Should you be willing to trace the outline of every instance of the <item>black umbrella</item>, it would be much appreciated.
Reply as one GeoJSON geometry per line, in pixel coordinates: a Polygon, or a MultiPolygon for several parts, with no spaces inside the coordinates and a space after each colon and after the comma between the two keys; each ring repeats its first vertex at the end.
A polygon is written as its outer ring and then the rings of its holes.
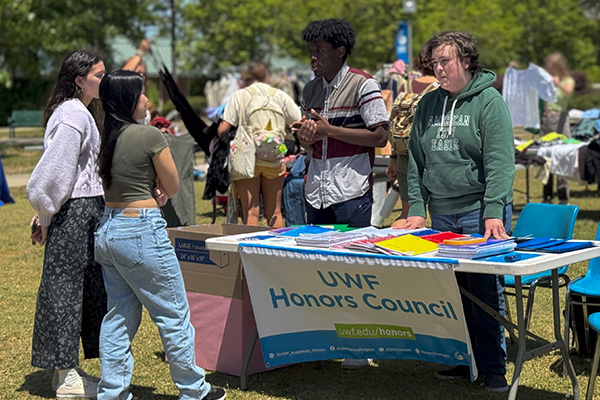
{"type": "Polygon", "coordinates": [[[177,85],[172,76],[164,64],[158,60],[156,56],[150,51],[155,61],[159,67],[159,75],[164,84],[171,99],[175,107],[180,114],[183,122],[189,133],[207,156],[210,156],[210,142],[216,135],[215,130],[209,130],[207,125],[196,113],[193,109],[190,104],[177,85]]]}

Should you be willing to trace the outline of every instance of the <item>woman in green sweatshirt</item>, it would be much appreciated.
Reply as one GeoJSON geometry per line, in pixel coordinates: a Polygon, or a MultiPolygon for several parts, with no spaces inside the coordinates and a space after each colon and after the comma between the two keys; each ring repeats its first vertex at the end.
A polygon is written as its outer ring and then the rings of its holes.
{"type": "MultiPolygon", "coordinates": [[[[440,84],[440,88],[423,96],[417,108],[410,137],[408,183],[410,209],[405,228],[423,228],[428,208],[433,229],[466,234],[479,233],[486,237],[507,238],[511,230],[512,210],[512,188],[514,176],[514,146],[510,114],[501,96],[492,86],[497,76],[492,72],[481,68],[473,36],[457,32],[444,32],[432,38],[428,44],[436,77],[440,84]]],[[[507,391],[508,387],[504,376],[506,372],[506,354],[503,327],[494,319],[463,297],[463,305],[478,371],[485,376],[485,387],[492,391],[507,391]]],[[[504,315],[503,277],[488,274],[456,273],[457,283],[500,313],[504,315]]],[[[470,376],[468,367],[459,366],[447,371],[438,372],[437,377],[447,379],[470,376]]]]}

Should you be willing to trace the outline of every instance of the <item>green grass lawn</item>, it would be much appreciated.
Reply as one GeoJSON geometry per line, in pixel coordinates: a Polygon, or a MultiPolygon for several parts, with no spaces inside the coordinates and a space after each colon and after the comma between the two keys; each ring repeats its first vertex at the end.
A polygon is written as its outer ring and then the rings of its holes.
{"type": "Polygon", "coordinates": [[[24,174],[32,172],[41,155],[41,150],[26,150],[22,147],[14,146],[0,146],[0,154],[2,157],[2,163],[5,174],[9,175],[14,174],[24,174]]]}
{"type": "MultiPolygon", "coordinates": [[[[375,367],[354,371],[342,371],[339,359],[319,363],[304,363],[250,376],[248,391],[239,390],[239,378],[216,372],[207,372],[207,378],[210,382],[228,389],[228,398],[249,400],[276,399],[310,400],[315,399],[443,399],[454,400],[477,399],[505,399],[507,394],[489,394],[478,383],[437,381],[432,375],[443,366],[409,360],[381,360],[375,367]]],[[[43,247],[33,246],[29,240],[29,221],[34,212],[26,199],[25,191],[23,187],[10,189],[16,203],[0,207],[0,321],[0,399],[40,399],[55,398],[50,386],[51,372],[30,367],[31,342],[36,296],[42,269],[43,247]]],[[[167,365],[163,360],[162,346],[155,326],[145,314],[133,346],[136,361],[133,379],[133,391],[141,399],[177,399],[177,391],[171,381],[167,365]]],[[[525,363],[520,382],[519,399],[565,399],[570,392],[570,380],[561,377],[562,365],[554,352],[525,363]]],[[[600,205],[597,194],[597,186],[572,185],[572,202],[581,208],[575,228],[575,238],[594,239],[600,216],[600,205]]],[[[532,319],[532,330],[543,337],[552,338],[550,290],[538,289],[532,319]]],[[[40,155],[7,152],[5,147],[1,151],[5,170],[17,173],[30,171],[40,155]]],[[[201,199],[205,183],[197,181],[195,185],[196,193],[196,224],[210,223],[212,219],[212,207],[210,202],[201,199]]],[[[583,397],[588,379],[590,360],[573,357],[583,397]]],[[[82,361],[82,367],[91,374],[100,375],[98,360],[82,361]]],[[[531,179],[531,201],[539,201],[541,196],[541,183],[531,179]]],[[[568,269],[571,278],[584,274],[587,263],[579,263],[568,269]]],[[[516,348],[509,344],[508,379],[512,374],[516,348]]],[[[515,193],[515,214],[525,205],[524,196],[515,193]]],[[[524,171],[518,171],[515,188],[524,188],[524,171]]],[[[219,211],[216,223],[225,223],[225,216],[219,211]]],[[[386,221],[388,225],[399,213],[398,208],[386,221]]],[[[509,305],[514,308],[514,299],[509,298],[509,305]]],[[[600,399],[600,389],[596,389],[596,397],[600,399]]]]}
{"type": "MultiPolygon", "coordinates": [[[[15,129],[15,138],[28,138],[43,137],[44,129],[41,127],[19,127],[15,129]]],[[[0,138],[9,138],[9,128],[6,126],[2,126],[0,129],[0,138]]]]}

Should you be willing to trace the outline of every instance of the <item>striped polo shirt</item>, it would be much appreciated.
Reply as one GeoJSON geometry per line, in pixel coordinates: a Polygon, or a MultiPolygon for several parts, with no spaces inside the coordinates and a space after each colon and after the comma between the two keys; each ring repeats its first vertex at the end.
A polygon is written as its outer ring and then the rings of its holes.
{"type": "MultiPolygon", "coordinates": [[[[373,130],[380,126],[387,128],[389,117],[382,97],[379,83],[364,72],[344,64],[332,81],[328,83],[324,77],[318,77],[309,82],[303,90],[302,111],[307,118],[311,118],[310,110],[314,109],[317,113],[326,118],[330,124],[347,128],[365,128],[373,130]]],[[[372,171],[375,153],[374,147],[353,145],[333,138],[327,138],[312,145],[312,158],[309,166],[306,187],[306,198],[311,206],[318,209],[323,208],[362,196],[366,193],[373,184],[372,171]]]]}

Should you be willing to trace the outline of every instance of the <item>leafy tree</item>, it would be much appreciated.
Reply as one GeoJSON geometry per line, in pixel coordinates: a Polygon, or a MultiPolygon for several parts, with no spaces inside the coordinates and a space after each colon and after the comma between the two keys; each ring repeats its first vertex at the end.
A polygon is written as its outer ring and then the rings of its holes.
{"type": "Polygon", "coordinates": [[[142,38],[142,24],[152,23],[157,17],[156,13],[162,9],[161,1],[155,0],[0,0],[0,100],[0,123],[5,122],[11,109],[32,109],[41,108],[46,101],[48,88],[65,55],[79,48],[88,49],[103,55],[106,61],[110,62],[107,52],[107,40],[118,33],[125,34],[135,39],[142,38]]]}
{"type": "Polygon", "coordinates": [[[156,19],[155,11],[162,9],[158,0],[132,0],[128,1],[108,0],[0,0],[0,71],[8,71],[12,77],[19,76],[32,77],[56,67],[61,58],[69,52],[79,48],[86,48],[101,52],[107,52],[107,38],[121,33],[140,39],[142,24],[151,23],[156,19]]]}
{"type": "MultiPolygon", "coordinates": [[[[541,63],[546,53],[556,50],[563,51],[575,69],[593,70],[598,62],[598,21],[585,19],[579,0],[506,0],[502,1],[476,0],[417,0],[417,13],[411,16],[404,14],[398,1],[382,0],[310,0],[295,2],[280,0],[222,0],[211,2],[196,0],[187,0],[180,6],[182,16],[181,49],[190,67],[197,64],[214,68],[232,65],[242,65],[254,58],[268,59],[271,54],[291,55],[308,62],[306,47],[300,33],[310,20],[336,17],[348,19],[358,31],[357,43],[351,57],[352,65],[373,70],[381,63],[395,61],[394,36],[399,21],[413,18],[413,50],[415,55],[433,34],[446,30],[469,31],[477,37],[482,61],[486,67],[501,71],[513,60],[541,63]]],[[[599,8],[600,0],[582,0],[599,8]]]]}

